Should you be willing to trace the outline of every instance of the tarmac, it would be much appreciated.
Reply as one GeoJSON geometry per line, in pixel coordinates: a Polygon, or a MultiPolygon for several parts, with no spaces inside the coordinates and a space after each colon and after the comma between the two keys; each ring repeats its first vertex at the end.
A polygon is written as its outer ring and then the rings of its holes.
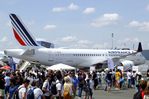
{"type": "MultiPolygon", "coordinates": [[[[94,90],[93,95],[93,99],[133,99],[133,96],[135,92],[135,89],[130,89],[116,90],[114,88],[109,92],[102,90],[94,90]]],[[[76,97],[75,99],[79,99],[81,98],[76,97]]],[[[81,99],[84,99],[83,96],[81,99]]]]}

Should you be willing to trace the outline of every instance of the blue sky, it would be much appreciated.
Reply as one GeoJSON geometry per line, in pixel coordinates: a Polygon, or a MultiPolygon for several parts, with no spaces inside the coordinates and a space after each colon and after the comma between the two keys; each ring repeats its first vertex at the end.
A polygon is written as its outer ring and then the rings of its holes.
{"type": "Polygon", "coordinates": [[[1,0],[0,7],[0,51],[9,48],[20,48],[19,43],[15,39],[12,32],[12,27],[10,23],[9,14],[14,13],[18,15],[22,20],[36,39],[41,40],[46,40],[55,44],[56,47],[77,48],[101,48],[103,49],[108,48],[108,49],[112,47],[112,39],[111,34],[114,33],[114,47],[120,48],[127,47],[133,49],[133,45],[136,50],[138,42],[142,42],[143,48],[145,49],[149,49],[149,2],[148,0],[41,0],[1,0]]]}

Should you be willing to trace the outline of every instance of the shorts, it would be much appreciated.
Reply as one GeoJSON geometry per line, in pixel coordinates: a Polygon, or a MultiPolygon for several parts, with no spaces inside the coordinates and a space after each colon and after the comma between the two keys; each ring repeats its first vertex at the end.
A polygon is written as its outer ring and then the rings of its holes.
{"type": "Polygon", "coordinates": [[[0,89],[0,97],[3,97],[5,92],[5,90],[4,89],[0,89]]]}
{"type": "Polygon", "coordinates": [[[10,86],[5,86],[5,93],[6,95],[9,91],[10,86]]]}

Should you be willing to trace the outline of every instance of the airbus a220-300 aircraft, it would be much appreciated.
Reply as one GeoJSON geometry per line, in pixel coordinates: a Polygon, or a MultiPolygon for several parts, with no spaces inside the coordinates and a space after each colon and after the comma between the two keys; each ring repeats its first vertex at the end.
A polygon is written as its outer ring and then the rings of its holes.
{"type": "Polygon", "coordinates": [[[24,49],[25,48],[20,49],[8,49],[3,52],[6,54],[6,55],[21,59],[33,62],[37,62],[42,64],[48,66],[55,64],[61,63],[73,66],[80,66],[84,67],[95,66],[102,63],[106,63],[108,59],[112,59],[114,62],[115,63],[120,63],[124,65],[132,64],[136,65],[143,64],[145,61],[144,57],[140,58],[142,55],[140,52],[142,51],[142,47],[140,42],[137,51],[133,50],[108,50],[90,49],[67,49],[53,48],[49,48],[41,47],[37,42],[35,39],[27,29],[22,22],[18,17],[18,16],[14,14],[10,14],[10,17],[13,28],[13,32],[16,39],[19,43],[21,45],[28,48],[24,49]]]}

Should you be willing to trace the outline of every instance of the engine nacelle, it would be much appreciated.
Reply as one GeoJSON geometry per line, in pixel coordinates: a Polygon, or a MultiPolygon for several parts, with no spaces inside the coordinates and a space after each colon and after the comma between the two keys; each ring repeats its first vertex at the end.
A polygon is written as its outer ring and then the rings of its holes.
{"type": "Polygon", "coordinates": [[[132,71],[132,66],[134,66],[134,62],[129,60],[125,60],[120,62],[123,67],[124,67],[124,71],[131,69],[132,71]]]}

